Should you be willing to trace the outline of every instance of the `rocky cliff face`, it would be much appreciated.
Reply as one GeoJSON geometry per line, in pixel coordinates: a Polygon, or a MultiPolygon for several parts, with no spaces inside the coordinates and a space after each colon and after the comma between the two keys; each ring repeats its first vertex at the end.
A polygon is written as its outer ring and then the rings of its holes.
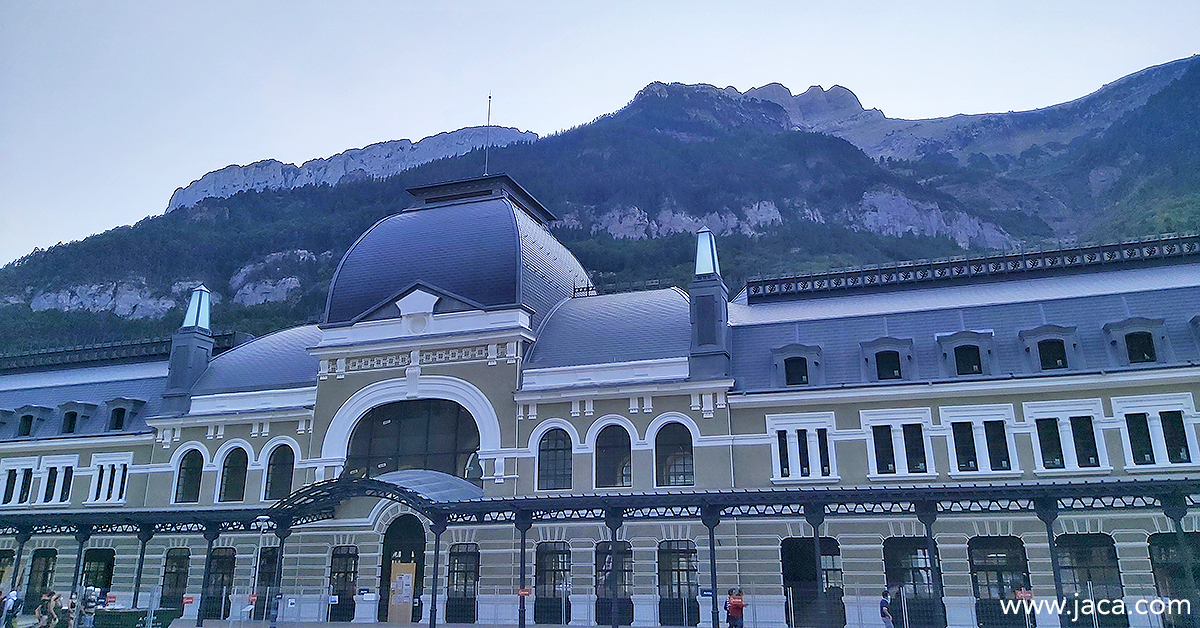
{"type": "Polygon", "coordinates": [[[414,143],[407,139],[388,141],[345,151],[331,157],[311,160],[299,166],[269,159],[243,166],[231,165],[205,175],[187,186],[176,190],[169,201],[167,211],[191,207],[207,197],[225,198],[242,191],[292,188],[315,184],[335,185],[345,179],[382,178],[437,159],[458,156],[485,145],[502,146],[518,142],[531,142],[538,138],[537,134],[512,128],[495,126],[489,127],[470,127],[425,138],[414,143]]]}

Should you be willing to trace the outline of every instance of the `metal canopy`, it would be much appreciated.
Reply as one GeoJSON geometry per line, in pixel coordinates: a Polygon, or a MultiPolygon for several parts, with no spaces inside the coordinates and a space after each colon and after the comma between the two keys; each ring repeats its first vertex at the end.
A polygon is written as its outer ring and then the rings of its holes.
{"type": "Polygon", "coordinates": [[[606,516],[620,516],[623,520],[654,519],[700,519],[706,510],[720,517],[804,517],[806,512],[820,510],[831,516],[917,516],[919,508],[932,509],[938,515],[997,513],[1035,514],[1038,508],[1052,504],[1059,513],[1113,510],[1162,509],[1169,500],[1181,501],[1188,508],[1200,505],[1200,478],[1190,476],[1082,479],[1025,483],[895,485],[863,488],[833,487],[556,495],[516,497],[482,497],[482,489],[466,480],[435,471],[407,470],[370,478],[336,478],[307,485],[269,508],[209,510],[102,510],[83,512],[27,512],[0,514],[0,533],[69,534],[85,526],[98,534],[132,534],[140,531],[197,533],[210,529],[227,532],[254,532],[256,519],[269,516],[269,526],[280,530],[332,517],[338,504],[360,496],[402,502],[426,517],[459,526],[483,523],[516,523],[520,511],[532,521],[603,520],[606,516]]]}
{"type": "Polygon", "coordinates": [[[1004,513],[1034,513],[1038,502],[1052,502],[1061,512],[1161,508],[1163,500],[1181,496],[1190,507],[1200,502],[1200,477],[1109,478],[1031,483],[893,485],[867,488],[819,487],[642,493],[618,493],[433,500],[419,492],[379,478],[336,478],[307,486],[271,508],[272,514],[306,520],[333,517],[333,510],[341,501],[355,497],[376,497],[402,502],[428,517],[444,518],[450,526],[494,522],[515,522],[517,512],[527,513],[533,521],[598,520],[613,512],[627,519],[665,518],[700,519],[703,508],[714,509],[719,516],[754,517],[804,516],[805,508],[823,508],[830,516],[887,515],[917,515],[918,504],[934,507],[937,514],[1004,513]]]}
{"type": "MultiPolygon", "coordinates": [[[[222,532],[254,531],[257,518],[274,514],[263,508],[251,509],[201,510],[101,510],[82,512],[77,511],[67,512],[43,511],[0,514],[0,533],[15,534],[22,531],[38,534],[72,534],[81,527],[90,526],[94,533],[101,534],[136,533],[147,528],[154,533],[165,532],[198,532],[214,527],[222,532]]],[[[271,526],[279,524],[273,519],[271,526]]]]}

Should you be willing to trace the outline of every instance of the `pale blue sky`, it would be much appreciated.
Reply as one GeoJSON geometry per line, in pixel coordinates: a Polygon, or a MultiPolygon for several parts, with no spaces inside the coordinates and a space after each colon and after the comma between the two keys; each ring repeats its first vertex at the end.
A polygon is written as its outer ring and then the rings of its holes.
{"type": "Polygon", "coordinates": [[[743,89],[779,81],[797,93],[812,85],[842,84],[891,117],[926,117],[1035,108],[1077,98],[1130,72],[1200,52],[1200,1],[1097,2],[648,2],[215,2],[31,2],[0,0],[0,264],[56,242],[73,240],[163,211],[173,190],[225,165],[269,158],[298,162],[379,141],[424,136],[484,122],[487,93],[494,95],[493,122],[544,134],[583,123],[620,107],[649,81],[701,82],[743,89]]]}

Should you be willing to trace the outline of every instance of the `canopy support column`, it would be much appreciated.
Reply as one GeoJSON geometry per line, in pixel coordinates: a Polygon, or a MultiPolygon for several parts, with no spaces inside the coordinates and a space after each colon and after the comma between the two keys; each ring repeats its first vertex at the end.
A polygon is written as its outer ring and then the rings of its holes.
{"type": "Polygon", "coordinates": [[[823,580],[820,526],[824,523],[826,512],[826,504],[805,504],[804,509],[805,519],[813,529],[813,551],[816,581],[816,602],[815,606],[822,619],[825,611],[824,601],[825,591],[825,584],[823,580]]]}
{"type": "Polygon", "coordinates": [[[604,520],[610,534],[610,553],[612,557],[612,567],[609,574],[612,583],[611,592],[613,596],[613,601],[610,616],[611,628],[619,628],[619,616],[616,601],[619,597],[619,591],[624,573],[618,573],[616,557],[616,546],[619,530],[623,524],[623,510],[619,508],[610,508],[605,510],[604,520]]]}
{"type": "MultiPolygon", "coordinates": [[[[74,537],[77,542],[77,551],[76,560],[72,582],[71,590],[77,592],[82,571],[83,556],[86,543],[90,540],[93,528],[90,524],[81,524],[76,526],[76,531],[74,537]]],[[[82,600],[82,596],[77,597],[82,600]]]]}
{"type": "Polygon", "coordinates": [[[154,531],[154,524],[140,524],[137,537],[140,542],[139,555],[135,575],[135,580],[131,607],[136,609],[138,605],[146,552],[148,541],[153,537],[154,531]]]}
{"type": "Polygon", "coordinates": [[[515,526],[520,533],[519,570],[519,586],[521,590],[519,597],[518,620],[518,628],[526,628],[526,596],[522,594],[527,585],[527,559],[526,554],[527,534],[532,525],[532,514],[528,511],[516,511],[514,522],[515,526]]]}
{"type": "Polygon", "coordinates": [[[19,528],[14,537],[17,542],[17,547],[14,560],[13,571],[10,583],[10,590],[17,590],[18,581],[18,577],[21,567],[21,561],[25,545],[31,539],[32,533],[30,528],[29,527],[19,528]]]}
{"type": "Polygon", "coordinates": [[[435,534],[433,557],[431,598],[429,628],[437,628],[437,600],[440,565],[440,542],[442,533],[447,529],[447,515],[440,513],[431,515],[430,529],[435,534]]]}
{"type": "Polygon", "coordinates": [[[1054,535],[1053,524],[1058,515],[1058,507],[1057,498],[1046,497],[1035,499],[1035,511],[1039,519],[1043,522],[1045,526],[1055,587],[1056,599],[1064,599],[1064,589],[1062,579],[1060,563],[1054,535]]]}
{"type": "MultiPolygon", "coordinates": [[[[198,608],[196,622],[196,627],[200,628],[203,622],[205,611],[205,604],[210,593],[211,562],[214,543],[219,536],[220,532],[219,524],[213,523],[206,523],[203,533],[203,537],[207,543],[202,580],[200,603],[198,608]]],[[[222,602],[218,599],[217,603],[219,606],[222,602]]]]}
{"type": "Polygon", "coordinates": [[[934,606],[939,626],[947,626],[945,609],[942,576],[939,557],[936,548],[932,527],[937,517],[937,502],[928,502],[920,502],[915,505],[918,518],[924,527],[934,589],[934,593],[936,600],[934,606]]]}
{"type": "Polygon", "coordinates": [[[285,545],[285,540],[291,535],[291,519],[278,518],[274,520],[276,526],[275,535],[279,541],[277,552],[273,586],[274,590],[268,602],[270,610],[270,628],[276,628],[279,614],[279,607],[282,597],[282,580],[285,545]]]}
{"type": "Polygon", "coordinates": [[[712,592],[711,599],[711,619],[713,628],[720,628],[720,622],[718,600],[717,571],[715,535],[715,528],[720,522],[721,507],[705,505],[701,511],[701,520],[708,530],[710,583],[712,592]]]}

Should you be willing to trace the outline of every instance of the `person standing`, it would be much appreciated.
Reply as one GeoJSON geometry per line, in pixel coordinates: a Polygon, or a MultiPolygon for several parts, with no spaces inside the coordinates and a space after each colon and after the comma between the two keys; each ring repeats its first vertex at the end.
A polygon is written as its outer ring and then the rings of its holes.
{"type": "Polygon", "coordinates": [[[744,601],[742,590],[740,588],[735,590],[728,602],[728,610],[729,620],[731,628],[742,628],[744,624],[743,622],[744,608],[746,605],[744,601]]]}
{"type": "Polygon", "coordinates": [[[880,611],[883,627],[884,628],[894,628],[892,613],[890,613],[890,593],[886,588],[882,592],[882,598],[880,602],[880,611]]]}
{"type": "Polygon", "coordinates": [[[3,614],[4,619],[3,622],[4,628],[14,628],[15,620],[21,606],[19,602],[20,597],[17,590],[13,589],[8,593],[4,599],[3,614]]]}

